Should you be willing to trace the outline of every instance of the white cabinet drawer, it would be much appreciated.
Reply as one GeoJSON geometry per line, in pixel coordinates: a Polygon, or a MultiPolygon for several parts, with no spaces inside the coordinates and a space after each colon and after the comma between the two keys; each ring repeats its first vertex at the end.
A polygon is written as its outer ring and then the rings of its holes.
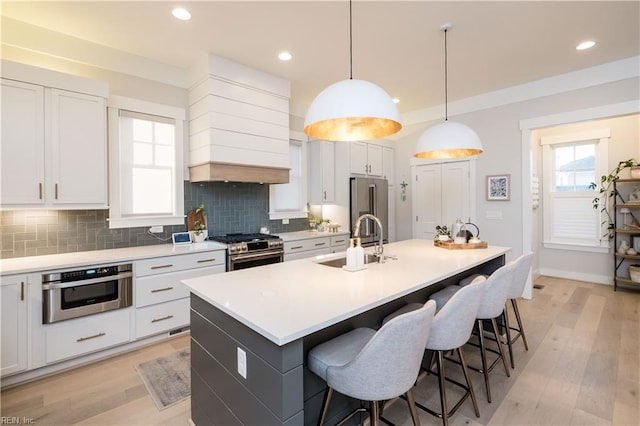
{"type": "Polygon", "coordinates": [[[331,246],[332,248],[341,249],[337,251],[345,250],[348,246],[349,244],[349,235],[347,234],[343,234],[345,235],[333,236],[331,238],[331,246]]]}
{"type": "Polygon", "coordinates": [[[207,267],[224,264],[226,254],[224,250],[213,251],[181,255],[168,256],[148,259],[135,262],[135,273],[136,277],[158,274],[191,269],[207,267]]]}
{"type": "Polygon", "coordinates": [[[331,244],[331,240],[330,237],[322,237],[318,238],[314,238],[294,241],[285,241],[284,245],[284,249],[285,255],[300,252],[319,249],[325,248],[329,248],[331,244]]]}
{"type": "Polygon", "coordinates": [[[185,298],[177,300],[137,309],[136,312],[136,338],[138,339],[147,336],[164,332],[176,328],[188,325],[190,322],[190,298],[185,298]]]}
{"type": "Polygon", "coordinates": [[[331,254],[331,250],[330,246],[325,248],[319,248],[321,249],[302,251],[284,255],[284,261],[288,261],[301,259],[305,258],[314,257],[320,255],[331,254]]]}
{"type": "Polygon", "coordinates": [[[96,351],[130,341],[130,316],[131,308],[126,308],[113,311],[60,322],[44,326],[46,362],[50,363],[96,351]]]}
{"type": "Polygon", "coordinates": [[[134,283],[135,295],[135,307],[142,307],[150,305],[184,298],[189,296],[189,291],[181,282],[181,280],[199,276],[224,272],[225,268],[223,265],[206,268],[200,268],[187,271],[181,271],[165,274],[136,278],[134,283]]]}

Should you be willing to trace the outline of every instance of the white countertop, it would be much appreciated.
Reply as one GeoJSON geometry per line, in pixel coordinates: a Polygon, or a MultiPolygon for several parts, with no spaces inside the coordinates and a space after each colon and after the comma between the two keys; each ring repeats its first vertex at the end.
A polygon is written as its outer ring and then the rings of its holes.
{"type": "Polygon", "coordinates": [[[384,245],[385,255],[397,255],[397,260],[387,259],[384,264],[370,263],[365,271],[348,272],[338,268],[321,265],[316,261],[345,256],[344,253],[327,255],[230,272],[222,275],[209,275],[182,281],[191,291],[211,304],[278,345],[284,345],[297,339],[420,289],[506,253],[510,248],[493,246],[483,249],[451,250],[435,247],[432,240],[409,240],[384,245]]]}
{"type": "Polygon", "coordinates": [[[226,250],[226,245],[209,241],[184,245],[163,244],[112,249],[78,252],[60,254],[14,258],[0,260],[0,274],[4,275],[54,270],[88,265],[103,264],[125,261],[132,261],[141,259],[174,255],[187,254],[202,251],[226,250]]]}
{"type": "Polygon", "coordinates": [[[283,241],[294,241],[308,239],[313,238],[328,237],[349,235],[350,233],[347,231],[330,232],[326,231],[322,232],[315,230],[306,230],[302,231],[283,233],[276,233],[283,241]]]}

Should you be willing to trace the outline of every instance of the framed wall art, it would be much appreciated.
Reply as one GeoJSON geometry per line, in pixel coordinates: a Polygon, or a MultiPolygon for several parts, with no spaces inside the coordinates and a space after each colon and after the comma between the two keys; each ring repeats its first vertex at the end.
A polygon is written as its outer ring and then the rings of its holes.
{"type": "Polygon", "coordinates": [[[491,175],[487,176],[486,189],[486,197],[488,201],[506,201],[510,200],[510,174],[504,174],[502,175],[491,175]]]}

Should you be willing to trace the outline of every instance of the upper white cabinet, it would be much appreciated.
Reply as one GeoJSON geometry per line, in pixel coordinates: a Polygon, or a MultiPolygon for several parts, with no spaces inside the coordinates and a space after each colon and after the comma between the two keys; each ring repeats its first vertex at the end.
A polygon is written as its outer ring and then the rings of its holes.
{"type": "Polygon", "coordinates": [[[353,174],[363,175],[375,177],[381,177],[383,174],[383,146],[362,142],[351,142],[350,147],[350,172],[353,174]]]}
{"type": "Polygon", "coordinates": [[[386,147],[382,147],[382,177],[388,181],[389,189],[391,190],[395,183],[395,176],[394,152],[393,148],[386,147]]]}
{"type": "Polygon", "coordinates": [[[335,203],[335,156],[334,143],[329,141],[314,140],[308,142],[309,185],[309,203],[314,204],[335,203]]]}
{"type": "MultiPolygon", "coordinates": [[[[49,76],[47,69],[33,72],[34,67],[13,64],[7,67],[3,60],[3,74],[12,77],[2,79],[2,100],[1,193],[0,203],[3,208],[29,208],[40,207],[66,209],[107,208],[107,167],[106,106],[104,97],[51,87],[46,84],[33,84],[42,75],[49,76]]],[[[55,83],[60,80],[60,86],[73,88],[75,77],[53,73],[53,77],[43,83],[55,83]]],[[[87,85],[85,79],[80,79],[80,90],[87,85]]]]}

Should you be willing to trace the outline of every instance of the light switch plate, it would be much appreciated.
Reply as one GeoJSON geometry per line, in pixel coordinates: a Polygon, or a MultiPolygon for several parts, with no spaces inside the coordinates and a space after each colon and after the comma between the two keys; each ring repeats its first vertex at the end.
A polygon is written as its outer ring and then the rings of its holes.
{"type": "Polygon", "coordinates": [[[240,348],[238,346],[237,351],[237,364],[238,372],[242,377],[246,379],[247,375],[247,369],[246,352],[240,348]]]}

